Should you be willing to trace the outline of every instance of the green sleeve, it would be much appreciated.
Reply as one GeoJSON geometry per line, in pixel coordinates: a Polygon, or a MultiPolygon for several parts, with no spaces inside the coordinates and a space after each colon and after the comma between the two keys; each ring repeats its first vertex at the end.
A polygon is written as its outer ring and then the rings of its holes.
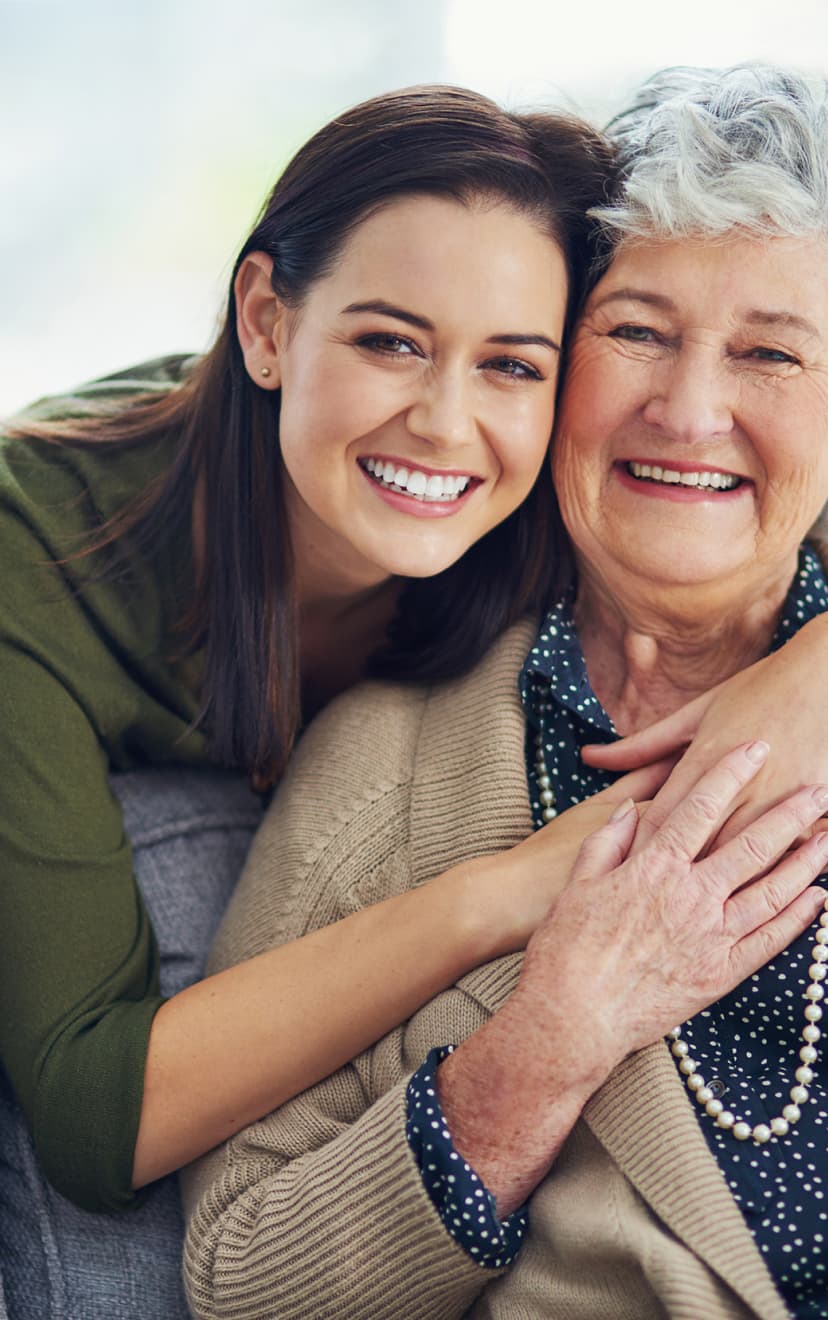
{"type": "Polygon", "coordinates": [[[85,616],[82,599],[64,588],[59,570],[43,566],[43,551],[21,520],[0,513],[0,551],[4,568],[0,599],[0,881],[3,890],[0,935],[0,1057],[32,1128],[37,1151],[47,1177],[59,1191],[86,1209],[120,1209],[134,1201],[130,1188],[133,1153],[141,1107],[145,1056],[151,1020],[159,1005],[157,951],[147,915],[134,880],[120,809],[107,786],[108,761],[96,725],[115,691],[114,659],[85,616]],[[31,576],[14,569],[37,554],[44,598],[31,600],[31,576]],[[83,682],[96,694],[97,710],[92,710],[83,682]]]}
{"type": "Polygon", "coordinates": [[[188,737],[194,702],[161,661],[164,609],[157,571],[139,563],[127,586],[94,583],[81,591],[83,572],[76,562],[57,564],[68,543],[79,547],[92,519],[107,515],[106,500],[123,502],[124,484],[140,489],[155,458],[132,454],[122,459],[12,443],[0,446],[0,1058],[31,1127],[41,1166],[56,1189],[87,1210],[118,1210],[136,1202],[130,1187],[150,1026],[161,1001],[158,986],[158,954],[150,922],[133,875],[131,853],[119,805],[109,789],[108,770],[159,760],[203,760],[197,737],[188,737]]]}

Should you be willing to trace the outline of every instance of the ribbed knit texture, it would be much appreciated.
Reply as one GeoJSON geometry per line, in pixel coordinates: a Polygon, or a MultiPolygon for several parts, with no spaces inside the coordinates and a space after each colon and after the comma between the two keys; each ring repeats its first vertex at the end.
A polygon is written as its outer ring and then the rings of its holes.
{"type": "MultiPolygon", "coordinates": [[[[583,1320],[784,1320],[786,1311],[700,1132],[665,1046],[658,1044],[627,1061],[593,1099],[530,1204],[530,1238],[514,1266],[500,1277],[478,1267],[447,1235],[428,1196],[405,1138],[406,1081],[434,1045],[465,1039],[500,1006],[516,983],[521,959],[511,955],[468,974],[349,1066],[243,1132],[183,1174],[190,1220],[184,1269],[192,1308],[199,1320],[287,1317],[398,1320],[470,1316],[478,1320],[537,1320],[542,1316],[583,1320]]],[[[220,933],[212,965],[225,966],[384,897],[423,882],[461,860],[513,846],[531,831],[524,758],[524,721],[517,694],[517,675],[534,633],[528,622],[507,633],[469,679],[426,691],[376,684],[345,695],[316,720],[303,739],[263,827],[220,933]]]]}

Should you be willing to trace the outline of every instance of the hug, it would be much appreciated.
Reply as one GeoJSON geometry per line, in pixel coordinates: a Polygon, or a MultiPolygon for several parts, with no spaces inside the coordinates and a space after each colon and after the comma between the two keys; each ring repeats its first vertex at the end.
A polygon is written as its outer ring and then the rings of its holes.
{"type": "MultiPolygon", "coordinates": [[[[3,1065],[54,1187],[50,1233],[68,1240],[86,1211],[104,1211],[102,1240],[134,1202],[175,1195],[168,1174],[186,1164],[188,1302],[195,1316],[803,1316],[824,1314],[825,1099],[818,1057],[825,960],[826,787],[819,693],[826,640],[818,520],[828,495],[828,120],[824,92],[785,72],[748,66],[720,73],[677,69],[652,80],[604,138],[565,116],[506,114],[473,93],[427,88],[376,99],[323,129],[286,170],[237,262],[224,330],[205,359],[167,361],[40,407],[4,440],[2,653],[7,753],[2,825],[5,889],[3,1065]],[[214,796],[175,841],[180,890],[198,895],[206,821],[242,851],[259,813],[241,778],[272,797],[201,981],[204,952],[236,873],[205,889],[184,976],[164,987],[184,921],[148,891],[118,802],[136,790],[146,821],[163,820],[174,790],[214,796]],[[671,775],[676,746],[696,737],[671,775]]],[[[143,1315],[186,1313],[165,1265],[143,1315]]],[[[64,1290],[83,1286],[66,1252],[64,1290]]],[[[26,1287],[16,1255],[6,1292],[26,1287]]]]}

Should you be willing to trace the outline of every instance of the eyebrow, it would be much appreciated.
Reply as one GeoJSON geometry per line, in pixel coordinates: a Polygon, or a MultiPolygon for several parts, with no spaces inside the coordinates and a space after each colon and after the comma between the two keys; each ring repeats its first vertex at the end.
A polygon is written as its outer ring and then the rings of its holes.
{"type": "Polygon", "coordinates": [[[635,301],[666,311],[675,310],[675,304],[668,297],[652,292],[628,287],[624,287],[607,293],[593,304],[592,310],[596,310],[612,302],[625,301],[635,301]]]}
{"type": "MultiPolygon", "coordinates": [[[[744,321],[749,324],[765,326],[784,326],[798,329],[815,338],[821,338],[819,330],[813,322],[793,312],[782,310],[767,310],[758,308],[749,310],[743,314],[744,321]]],[[[594,304],[592,310],[596,310],[610,303],[618,301],[634,301],[667,312],[675,311],[676,307],[673,301],[665,296],[654,292],[627,287],[609,292],[594,304]]]]}
{"type": "Polygon", "coordinates": [[[759,309],[754,309],[746,313],[745,320],[749,323],[768,326],[779,325],[800,329],[805,333],[816,338],[821,338],[820,332],[814,323],[804,317],[788,311],[770,311],[759,309]]]}
{"type": "MultiPolygon", "coordinates": [[[[399,320],[428,332],[434,332],[436,328],[432,321],[415,313],[380,299],[351,303],[342,309],[343,314],[371,312],[399,320]]],[[[487,337],[486,343],[516,346],[525,345],[537,345],[545,347],[556,353],[560,353],[560,344],[546,334],[538,333],[500,333],[487,337]]]]}

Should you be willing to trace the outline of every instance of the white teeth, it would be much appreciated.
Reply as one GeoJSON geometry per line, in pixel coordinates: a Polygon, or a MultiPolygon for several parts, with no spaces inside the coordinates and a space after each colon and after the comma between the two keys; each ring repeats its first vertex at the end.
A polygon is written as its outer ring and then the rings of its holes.
{"type": "Polygon", "coordinates": [[[417,499],[429,502],[443,502],[455,499],[465,491],[472,479],[468,476],[429,474],[372,458],[360,460],[365,470],[385,486],[404,492],[417,499]]]}
{"type": "Polygon", "coordinates": [[[657,465],[649,465],[630,461],[627,465],[628,471],[635,477],[665,484],[679,484],[684,486],[710,488],[724,491],[734,489],[742,480],[734,474],[723,472],[681,472],[671,469],[663,469],[657,465]]]}

